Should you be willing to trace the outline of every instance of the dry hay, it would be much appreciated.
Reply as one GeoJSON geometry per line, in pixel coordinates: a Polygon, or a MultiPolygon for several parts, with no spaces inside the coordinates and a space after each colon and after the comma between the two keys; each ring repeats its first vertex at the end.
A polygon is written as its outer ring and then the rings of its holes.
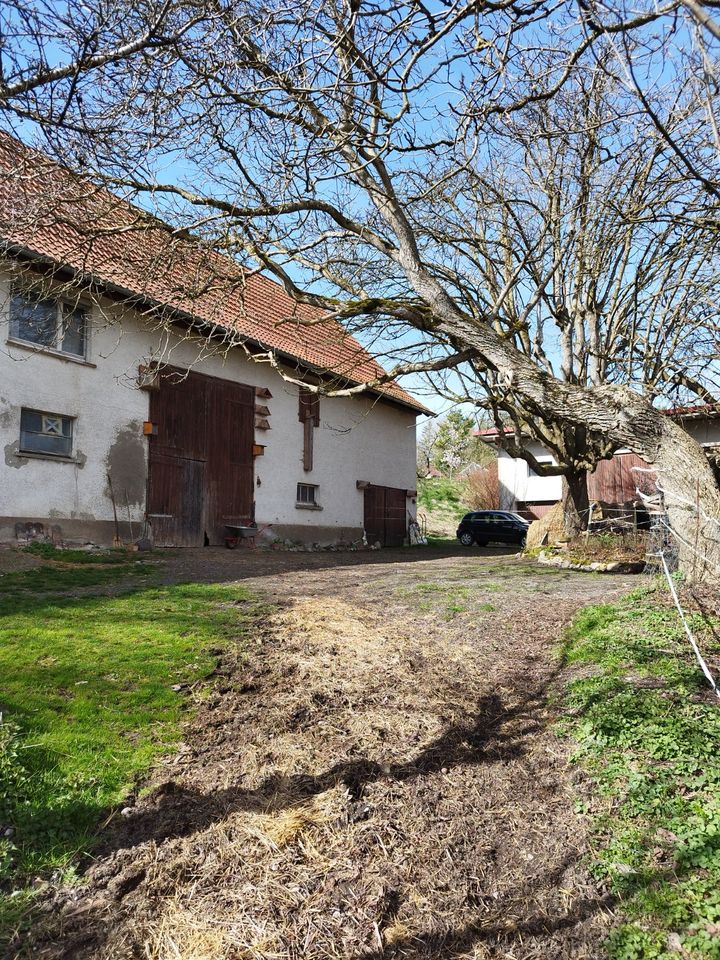
{"type": "Polygon", "coordinates": [[[533,521],[528,528],[526,546],[532,548],[547,544],[555,544],[566,540],[563,503],[559,502],[551,507],[541,518],[533,521]]]}
{"type": "Polygon", "coordinates": [[[538,615],[518,616],[518,634],[505,637],[502,655],[492,653],[486,626],[481,639],[441,632],[418,636],[416,622],[396,623],[337,599],[301,598],[275,616],[249,660],[225,669],[220,690],[202,707],[187,746],[166,769],[166,780],[138,803],[115,842],[126,847],[104,858],[90,873],[89,897],[99,906],[76,923],[66,909],[62,932],[63,952],[39,954],[98,960],[328,960],[378,960],[382,957],[508,958],[593,957],[604,925],[603,908],[588,878],[574,862],[582,834],[562,748],[545,730],[548,665],[537,667],[530,624],[538,615]]]}

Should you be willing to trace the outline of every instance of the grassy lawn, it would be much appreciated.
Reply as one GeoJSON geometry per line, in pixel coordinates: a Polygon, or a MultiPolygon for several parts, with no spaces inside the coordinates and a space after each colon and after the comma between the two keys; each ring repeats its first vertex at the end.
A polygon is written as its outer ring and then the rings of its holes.
{"type": "Polygon", "coordinates": [[[463,481],[440,477],[418,479],[418,511],[426,516],[428,524],[429,540],[436,545],[443,546],[449,541],[456,543],[455,532],[458,522],[469,509],[465,502],[466,491],[463,481]]]}
{"type": "Polygon", "coordinates": [[[0,936],[9,934],[32,899],[35,880],[53,870],[71,876],[74,857],[91,848],[97,827],[109,807],[119,802],[135,780],[179,735],[186,696],[171,687],[206,677],[216,662],[211,649],[241,643],[256,624],[262,609],[241,587],[191,584],[157,588],[132,583],[137,571],[147,572],[146,564],[110,564],[106,566],[46,567],[0,577],[0,711],[0,936]],[[127,591],[115,596],[66,596],[77,588],[104,587],[113,577],[127,591]]]}
{"type": "MultiPolygon", "coordinates": [[[[575,759],[590,772],[598,789],[586,808],[596,824],[598,847],[594,870],[617,896],[626,921],[613,934],[607,947],[612,960],[720,958],[720,703],[709,694],[673,608],[666,605],[666,591],[659,586],[639,591],[617,604],[589,607],[578,616],[568,634],[564,654],[567,663],[590,666],[569,688],[565,729],[578,743],[575,759]]],[[[719,647],[708,622],[695,613],[691,619],[710,660],[718,662],[719,647]]]]}

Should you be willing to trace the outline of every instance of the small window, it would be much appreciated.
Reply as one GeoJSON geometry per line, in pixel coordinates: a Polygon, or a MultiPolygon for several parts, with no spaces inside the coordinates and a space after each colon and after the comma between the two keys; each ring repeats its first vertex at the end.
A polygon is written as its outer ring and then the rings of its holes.
{"type": "Polygon", "coordinates": [[[24,291],[15,291],[10,302],[10,334],[11,338],[34,344],[74,356],[84,358],[86,354],[87,324],[87,311],[81,307],[63,302],[36,297],[24,291]]]}
{"type": "Polygon", "coordinates": [[[317,505],[316,496],[317,486],[303,483],[298,483],[296,497],[297,503],[308,505],[317,505]]]}
{"type": "MultiPolygon", "coordinates": [[[[544,464],[550,465],[554,462],[551,457],[537,457],[538,464],[544,464]]],[[[528,463],[528,478],[541,478],[540,475],[535,472],[528,463]]]]}
{"type": "Polygon", "coordinates": [[[21,415],[20,452],[42,453],[52,456],[70,457],[72,453],[73,429],[73,418],[58,414],[22,408],[21,415]]]}

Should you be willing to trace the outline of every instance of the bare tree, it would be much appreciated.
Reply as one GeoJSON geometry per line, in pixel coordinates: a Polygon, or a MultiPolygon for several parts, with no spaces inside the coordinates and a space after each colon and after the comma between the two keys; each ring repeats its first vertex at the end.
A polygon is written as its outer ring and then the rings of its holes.
{"type": "MultiPolygon", "coordinates": [[[[511,179],[497,192],[495,137],[534,119],[539,104],[562,101],[572,82],[592,96],[598,72],[612,76],[607,51],[619,42],[632,51],[631,69],[649,85],[665,39],[684,7],[676,1],[634,12],[500,0],[427,6],[414,0],[388,6],[369,2],[214,2],[163,7],[160,26],[148,33],[144,6],[127,16],[127,53],[117,50],[118,25],[99,29],[98,51],[82,52],[83,23],[66,25],[69,68],[45,65],[54,44],[40,43],[39,63],[17,54],[0,76],[7,115],[41,124],[48,147],[106,182],[132,192],[168,219],[198,232],[208,243],[274,275],[298,302],[326,310],[325,316],[362,330],[398,360],[390,375],[428,368],[456,369],[478,398],[524,422],[540,423],[567,453],[561,471],[588,466],[624,445],[662,469],[672,518],[680,536],[690,540],[686,504],[699,494],[703,509],[699,543],[711,566],[720,560],[716,524],[709,518],[720,515],[720,496],[703,453],[684,431],[651,406],[662,385],[692,388],[677,377],[694,339],[680,332],[678,362],[670,364],[675,326],[662,298],[676,284],[675,317],[682,313],[681,281],[667,254],[682,223],[712,247],[717,200],[702,147],[713,135],[697,126],[693,92],[682,105],[686,121],[669,137],[653,122],[666,153],[649,137],[624,147],[623,166],[635,179],[602,187],[619,190],[615,221],[607,220],[612,203],[595,209],[604,165],[603,149],[590,146],[585,167],[569,166],[590,181],[571,197],[575,228],[551,205],[567,199],[562,178],[575,148],[562,142],[557,127],[523,148],[536,184],[543,151],[554,160],[524,251],[516,256],[503,229],[523,227],[529,205],[520,210],[522,180],[511,179]],[[605,247],[604,277],[620,274],[631,302],[649,290],[666,318],[628,338],[619,329],[634,312],[620,296],[603,330],[593,238],[622,226],[632,249],[627,268],[611,265],[605,247]],[[682,137],[703,160],[700,195],[682,194],[685,166],[674,148],[682,137]],[[662,167],[667,230],[653,233],[649,205],[662,167]],[[542,343],[552,322],[566,358],[555,358],[542,343]],[[487,266],[502,251],[504,256],[492,273],[487,266]],[[636,189],[646,198],[633,207],[636,189]]],[[[624,140],[637,118],[620,111],[609,139],[624,140]]],[[[591,145],[594,122],[587,110],[574,119],[591,145]]],[[[684,82],[683,50],[672,62],[675,83],[684,82]]],[[[697,260],[688,256],[685,267],[696,291],[706,280],[694,280],[697,260]]],[[[19,5],[9,13],[10,37],[22,22],[19,5]]],[[[499,148],[503,172],[513,160],[499,148]]]]}
{"type": "MultiPolygon", "coordinates": [[[[457,268],[456,291],[476,317],[492,316],[495,329],[546,372],[565,382],[593,389],[603,384],[625,384],[643,392],[650,401],[713,402],[718,382],[716,303],[720,294],[720,274],[715,265],[717,239],[694,220],[706,199],[702,186],[685,178],[677,169],[672,150],[644,114],[637,115],[634,104],[604,64],[568,83],[561,95],[494,124],[480,165],[470,165],[464,181],[457,176],[439,184],[432,203],[445,211],[443,229],[446,246],[455,248],[457,268]]],[[[582,424],[571,426],[537,410],[531,417],[490,370],[445,387],[447,397],[487,404],[494,413],[500,443],[510,452],[527,460],[537,473],[563,473],[568,534],[585,527],[588,513],[587,470],[616,449],[605,437],[591,438],[582,424]],[[527,437],[540,441],[555,454],[559,467],[549,467],[537,461],[524,442],[527,437]],[[485,398],[477,396],[477,381],[484,384],[485,398]]],[[[694,125],[705,124],[704,110],[695,106],[694,125]]],[[[674,123],[688,125],[687,115],[674,123]]]]}
{"type": "Polygon", "coordinates": [[[427,421],[423,426],[417,439],[417,471],[419,477],[425,477],[429,475],[433,465],[433,461],[435,457],[435,446],[438,434],[438,421],[434,419],[427,421]]]}
{"type": "Polygon", "coordinates": [[[474,470],[467,474],[465,478],[467,503],[472,510],[497,510],[502,509],[498,471],[498,463],[496,458],[486,466],[474,470]]]}

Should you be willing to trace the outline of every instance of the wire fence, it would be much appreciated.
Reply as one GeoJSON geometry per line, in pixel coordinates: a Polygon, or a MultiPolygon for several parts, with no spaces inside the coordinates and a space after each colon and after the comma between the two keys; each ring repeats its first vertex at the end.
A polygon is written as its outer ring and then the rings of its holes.
{"type": "Polygon", "coordinates": [[[642,530],[645,537],[645,573],[664,576],[684,630],[700,669],[716,697],[720,700],[720,688],[701,650],[691,625],[692,617],[688,615],[676,585],[681,561],[692,557],[691,571],[697,580],[708,572],[720,583],[720,564],[716,559],[720,554],[720,518],[709,515],[700,502],[700,489],[694,501],[670,491],[662,480],[663,471],[659,468],[632,466],[631,470],[643,476],[642,489],[640,479],[635,488],[637,499],[632,505],[591,504],[587,509],[579,512],[587,519],[588,534],[601,534],[606,531],[626,536],[642,530]],[[689,522],[683,524],[684,534],[671,523],[671,514],[675,515],[681,509],[689,522]],[[705,551],[701,549],[701,527],[704,541],[708,539],[707,526],[711,528],[710,540],[716,549],[705,551]],[[689,535],[695,518],[695,533],[689,535]]]}
{"type": "Polygon", "coordinates": [[[716,697],[720,700],[720,690],[693,632],[688,615],[682,604],[676,585],[674,576],[679,568],[680,556],[690,554],[702,564],[700,571],[711,570],[720,578],[720,566],[699,549],[699,536],[692,542],[673,527],[668,512],[668,507],[682,507],[692,512],[696,519],[696,526],[699,534],[700,520],[713,524],[716,528],[715,539],[720,541],[720,520],[707,514],[701,507],[698,496],[695,502],[668,491],[661,482],[662,470],[635,466],[631,470],[641,473],[655,475],[656,493],[649,493],[636,487],[636,493],[650,515],[647,550],[647,572],[659,572],[663,574],[692,650],[702,672],[716,697]]]}

